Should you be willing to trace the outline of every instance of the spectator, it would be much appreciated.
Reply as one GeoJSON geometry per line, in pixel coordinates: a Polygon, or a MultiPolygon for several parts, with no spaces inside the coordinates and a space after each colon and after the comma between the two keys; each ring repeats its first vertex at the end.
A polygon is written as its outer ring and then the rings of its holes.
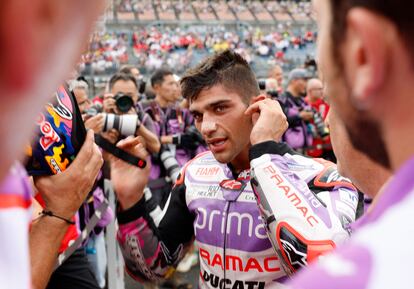
{"type": "MultiPolygon", "coordinates": [[[[295,64],[300,65],[304,60],[305,53],[296,53],[294,47],[300,45],[301,47],[310,46],[306,53],[313,53],[313,41],[315,33],[303,32],[299,32],[288,26],[282,25],[276,31],[262,28],[244,29],[241,33],[237,31],[232,31],[222,26],[195,28],[172,28],[168,26],[160,28],[155,27],[135,29],[131,36],[133,56],[144,74],[152,74],[156,69],[165,68],[174,68],[175,72],[181,73],[198,62],[209,53],[217,51],[222,51],[228,48],[233,49],[244,56],[249,63],[261,63],[275,59],[280,63],[295,64]]],[[[91,73],[92,66],[101,73],[110,73],[124,63],[127,55],[120,57],[118,51],[127,52],[125,47],[129,45],[124,34],[106,34],[100,33],[91,38],[90,51],[85,54],[80,65],[81,71],[91,73]]],[[[263,69],[260,64],[258,69],[263,69]]]]}

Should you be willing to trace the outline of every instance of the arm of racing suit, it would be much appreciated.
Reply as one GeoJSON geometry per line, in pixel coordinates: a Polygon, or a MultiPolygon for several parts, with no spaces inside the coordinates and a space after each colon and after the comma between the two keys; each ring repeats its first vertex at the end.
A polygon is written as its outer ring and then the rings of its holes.
{"type": "Polygon", "coordinates": [[[355,220],[358,203],[358,191],[349,181],[338,174],[335,164],[319,159],[319,161],[296,154],[286,144],[269,141],[254,145],[250,150],[252,186],[270,239],[281,260],[285,271],[289,274],[293,273],[321,255],[332,250],[336,245],[349,237],[348,225],[355,220]]]}
{"type": "Polygon", "coordinates": [[[159,206],[154,206],[150,204],[151,197],[148,196],[148,190],[145,194],[145,199],[143,198],[132,207],[124,211],[118,211],[117,215],[119,226],[117,237],[125,262],[127,272],[134,278],[138,280],[156,280],[169,277],[185,254],[188,248],[192,243],[194,234],[193,227],[194,216],[188,210],[185,199],[185,183],[178,180],[171,193],[165,205],[164,210],[161,210],[159,206]]]}

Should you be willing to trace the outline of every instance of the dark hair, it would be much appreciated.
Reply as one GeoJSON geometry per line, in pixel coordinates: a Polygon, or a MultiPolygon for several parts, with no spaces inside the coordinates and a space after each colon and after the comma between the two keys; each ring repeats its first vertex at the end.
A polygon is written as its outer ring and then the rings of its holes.
{"type": "Polygon", "coordinates": [[[152,75],[151,79],[151,83],[152,87],[153,87],[158,84],[162,84],[164,82],[164,78],[169,75],[173,75],[172,71],[165,69],[157,69],[153,75],[152,75]]]}
{"type": "Polygon", "coordinates": [[[196,67],[187,71],[180,81],[181,84],[183,97],[190,101],[195,100],[203,89],[208,89],[216,85],[221,84],[227,89],[238,93],[246,103],[254,96],[259,95],[260,91],[259,90],[258,83],[254,74],[250,67],[244,58],[239,54],[229,50],[216,54],[206,59],[196,67]]]}
{"type": "Polygon", "coordinates": [[[132,81],[137,89],[138,91],[138,86],[136,80],[133,75],[125,73],[119,72],[118,72],[111,77],[109,81],[109,89],[111,90],[114,85],[116,82],[121,80],[124,81],[132,81]]]}
{"type": "Polygon", "coordinates": [[[137,69],[138,71],[140,70],[136,67],[132,65],[127,65],[129,64],[125,65],[122,67],[121,68],[119,71],[121,73],[131,74],[131,72],[133,69],[137,69]]]}
{"type": "Polygon", "coordinates": [[[90,86],[90,85],[85,76],[81,75],[82,76],[78,76],[76,79],[77,81],[81,81],[85,83],[89,86],[90,86]]]}
{"type": "MultiPolygon", "coordinates": [[[[331,32],[333,43],[336,43],[334,52],[334,56],[336,59],[340,59],[338,49],[339,45],[343,41],[346,28],[346,17],[350,9],[356,7],[363,7],[387,18],[395,24],[406,46],[411,53],[411,56],[414,61],[414,39],[413,35],[414,31],[414,1],[410,0],[409,1],[403,0],[331,0],[330,2],[332,15],[331,32]]],[[[342,66],[342,62],[338,64],[342,66]]]]}

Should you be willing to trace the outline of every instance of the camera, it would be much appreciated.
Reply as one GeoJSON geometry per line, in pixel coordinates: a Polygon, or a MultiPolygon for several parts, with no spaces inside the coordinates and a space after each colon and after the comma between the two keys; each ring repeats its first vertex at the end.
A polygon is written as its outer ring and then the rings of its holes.
{"type": "Polygon", "coordinates": [[[323,138],[329,135],[329,130],[324,121],[320,113],[314,109],[312,108],[313,109],[308,109],[304,110],[313,113],[313,117],[314,125],[315,126],[317,135],[318,135],[323,138]]]}
{"type": "Polygon", "coordinates": [[[167,172],[167,174],[172,181],[175,182],[175,181],[178,177],[180,172],[180,167],[175,157],[171,151],[166,147],[163,147],[162,151],[160,155],[160,158],[167,172]]]}
{"type": "Polygon", "coordinates": [[[103,111],[103,108],[101,104],[94,104],[84,111],[83,114],[85,114],[90,117],[94,116],[103,111]]]}
{"type": "Polygon", "coordinates": [[[313,111],[314,115],[313,116],[314,122],[316,129],[317,132],[320,137],[326,137],[328,134],[329,136],[329,130],[325,124],[325,123],[322,117],[319,112],[315,111],[313,111]]]}
{"type": "Polygon", "coordinates": [[[206,144],[202,136],[195,126],[193,125],[194,126],[190,126],[186,129],[186,133],[190,135],[191,135],[194,145],[195,148],[199,147],[200,145],[204,145],[206,144]]]}
{"type": "Polygon", "coordinates": [[[103,131],[107,131],[111,129],[115,129],[120,132],[121,135],[126,136],[135,135],[135,134],[137,127],[140,123],[139,119],[137,114],[130,114],[120,115],[112,114],[108,114],[104,113],[105,119],[103,131]]]}
{"type": "Polygon", "coordinates": [[[191,126],[186,129],[184,133],[180,134],[180,133],[173,135],[173,140],[172,144],[177,145],[177,148],[181,148],[186,150],[189,151],[194,151],[201,145],[205,145],[205,143],[201,135],[198,131],[194,126],[191,126]]]}
{"type": "Polygon", "coordinates": [[[138,90],[139,94],[144,94],[146,90],[146,83],[147,81],[143,78],[142,78],[138,80],[138,90]]]}
{"type": "Polygon", "coordinates": [[[266,89],[266,79],[259,79],[258,82],[259,89],[265,91],[266,89]]]}
{"type": "Polygon", "coordinates": [[[258,85],[260,90],[266,92],[266,94],[272,98],[277,98],[278,96],[278,90],[277,92],[278,85],[276,80],[274,79],[269,78],[265,79],[258,79],[258,85]]]}
{"type": "MultiPolygon", "coordinates": [[[[115,129],[119,131],[122,136],[126,136],[135,135],[136,130],[140,123],[139,118],[137,114],[127,114],[119,115],[108,113],[103,113],[104,119],[104,124],[103,131],[107,131],[111,129],[115,129]]],[[[102,105],[93,105],[83,113],[90,117],[97,115],[98,113],[102,113],[102,105]]],[[[132,99],[128,96],[125,97],[129,99],[132,101],[132,99]]]]}
{"type": "Polygon", "coordinates": [[[134,104],[134,103],[131,97],[123,93],[118,93],[114,95],[115,103],[116,101],[116,106],[120,112],[125,113],[129,111],[134,104]]]}

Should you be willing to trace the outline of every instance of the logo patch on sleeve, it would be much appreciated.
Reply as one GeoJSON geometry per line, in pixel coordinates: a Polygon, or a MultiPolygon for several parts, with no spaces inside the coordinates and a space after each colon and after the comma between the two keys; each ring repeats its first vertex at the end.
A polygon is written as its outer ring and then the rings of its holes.
{"type": "Polygon", "coordinates": [[[331,165],[333,166],[325,167],[325,168],[320,174],[315,177],[314,181],[314,185],[318,187],[327,188],[332,188],[337,186],[341,187],[345,187],[355,191],[357,190],[350,180],[346,178],[341,176],[338,172],[335,165],[331,165]]]}

